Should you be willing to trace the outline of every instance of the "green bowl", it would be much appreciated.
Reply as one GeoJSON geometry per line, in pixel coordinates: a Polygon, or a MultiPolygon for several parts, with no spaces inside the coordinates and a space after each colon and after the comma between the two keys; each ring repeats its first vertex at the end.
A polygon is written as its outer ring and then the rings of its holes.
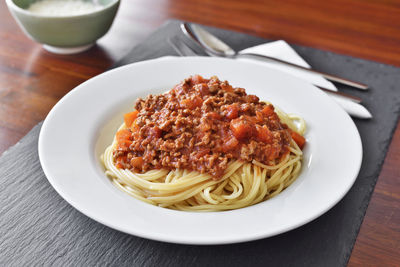
{"type": "Polygon", "coordinates": [[[27,10],[30,5],[38,0],[6,0],[7,5],[11,13],[22,29],[29,37],[38,42],[44,44],[44,48],[54,53],[65,54],[77,53],[88,49],[95,44],[96,40],[105,35],[111,26],[117,12],[120,0],[101,0],[95,1],[103,6],[101,9],[80,15],[62,16],[46,16],[33,13],[27,10]]]}

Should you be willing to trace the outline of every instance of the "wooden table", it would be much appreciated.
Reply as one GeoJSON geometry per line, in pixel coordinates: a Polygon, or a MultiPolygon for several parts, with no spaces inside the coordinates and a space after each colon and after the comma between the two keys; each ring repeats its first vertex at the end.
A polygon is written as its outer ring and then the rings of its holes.
{"type": "MultiPolygon", "coordinates": [[[[21,138],[35,125],[44,119],[48,112],[59,99],[80,83],[104,71],[133,47],[169,18],[176,18],[243,32],[273,39],[284,39],[289,42],[382,62],[400,67],[400,3],[395,0],[378,1],[352,0],[319,1],[305,0],[300,1],[258,0],[245,1],[239,0],[202,0],[124,0],[121,5],[118,15],[109,33],[99,41],[97,46],[84,53],[71,56],[60,56],[51,54],[43,50],[40,45],[27,38],[18,27],[8,11],[4,1],[0,2],[0,153],[17,142],[21,138]]],[[[400,264],[400,181],[400,126],[398,125],[349,262],[349,266],[394,266],[400,264]]]]}

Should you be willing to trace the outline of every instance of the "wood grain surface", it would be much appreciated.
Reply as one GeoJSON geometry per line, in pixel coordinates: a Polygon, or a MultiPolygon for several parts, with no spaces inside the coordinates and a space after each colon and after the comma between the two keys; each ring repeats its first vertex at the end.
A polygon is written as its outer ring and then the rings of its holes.
{"type": "MultiPolygon", "coordinates": [[[[176,18],[243,32],[273,39],[284,39],[289,42],[313,47],[393,65],[400,67],[400,2],[395,0],[378,1],[366,0],[301,1],[257,0],[246,1],[238,0],[202,0],[124,0],[121,6],[110,32],[98,42],[96,46],[87,52],[70,56],[53,55],[43,50],[41,46],[24,35],[8,11],[4,1],[0,2],[0,153],[15,143],[40,121],[44,119],[48,112],[60,98],[80,83],[104,71],[169,18],[176,18]]],[[[398,125],[380,176],[349,262],[349,266],[398,266],[400,259],[400,184],[400,128],[398,125]]]]}

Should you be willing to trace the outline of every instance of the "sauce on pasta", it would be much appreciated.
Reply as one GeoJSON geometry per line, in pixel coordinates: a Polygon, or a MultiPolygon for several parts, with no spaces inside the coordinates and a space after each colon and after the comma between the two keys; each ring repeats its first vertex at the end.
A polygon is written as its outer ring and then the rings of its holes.
{"type": "Polygon", "coordinates": [[[159,95],[150,95],[146,98],[137,100],[133,111],[124,115],[125,128],[119,130],[116,135],[116,145],[113,151],[113,157],[117,168],[130,170],[137,173],[144,173],[150,170],[159,169],[165,169],[169,170],[182,169],[210,174],[214,180],[220,179],[228,167],[230,160],[240,160],[246,162],[256,161],[268,166],[274,165],[281,161],[289,152],[289,145],[292,139],[297,143],[299,147],[303,147],[305,141],[303,137],[290,129],[286,124],[281,122],[273,106],[260,101],[256,95],[248,95],[243,88],[234,88],[226,81],[220,81],[216,76],[206,80],[197,74],[180,83],[167,93],[159,95]]]}

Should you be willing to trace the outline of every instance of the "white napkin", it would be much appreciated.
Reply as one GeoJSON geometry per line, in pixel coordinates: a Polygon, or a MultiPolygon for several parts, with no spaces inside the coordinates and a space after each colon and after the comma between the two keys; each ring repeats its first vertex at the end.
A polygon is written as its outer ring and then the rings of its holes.
{"type": "MultiPolygon", "coordinates": [[[[283,40],[276,41],[256,46],[242,50],[240,53],[246,53],[244,52],[259,54],[278,58],[304,67],[311,68],[297,53],[294,49],[283,40]]],[[[264,63],[270,67],[285,72],[316,85],[329,89],[333,91],[338,91],[334,84],[317,74],[307,72],[278,63],[265,61],[264,63]]],[[[364,106],[339,96],[329,94],[336,102],[352,116],[360,118],[372,118],[372,116],[368,110],[364,106]]],[[[256,60],[254,59],[247,59],[242,58],[241,60],[256,60]]]]}

